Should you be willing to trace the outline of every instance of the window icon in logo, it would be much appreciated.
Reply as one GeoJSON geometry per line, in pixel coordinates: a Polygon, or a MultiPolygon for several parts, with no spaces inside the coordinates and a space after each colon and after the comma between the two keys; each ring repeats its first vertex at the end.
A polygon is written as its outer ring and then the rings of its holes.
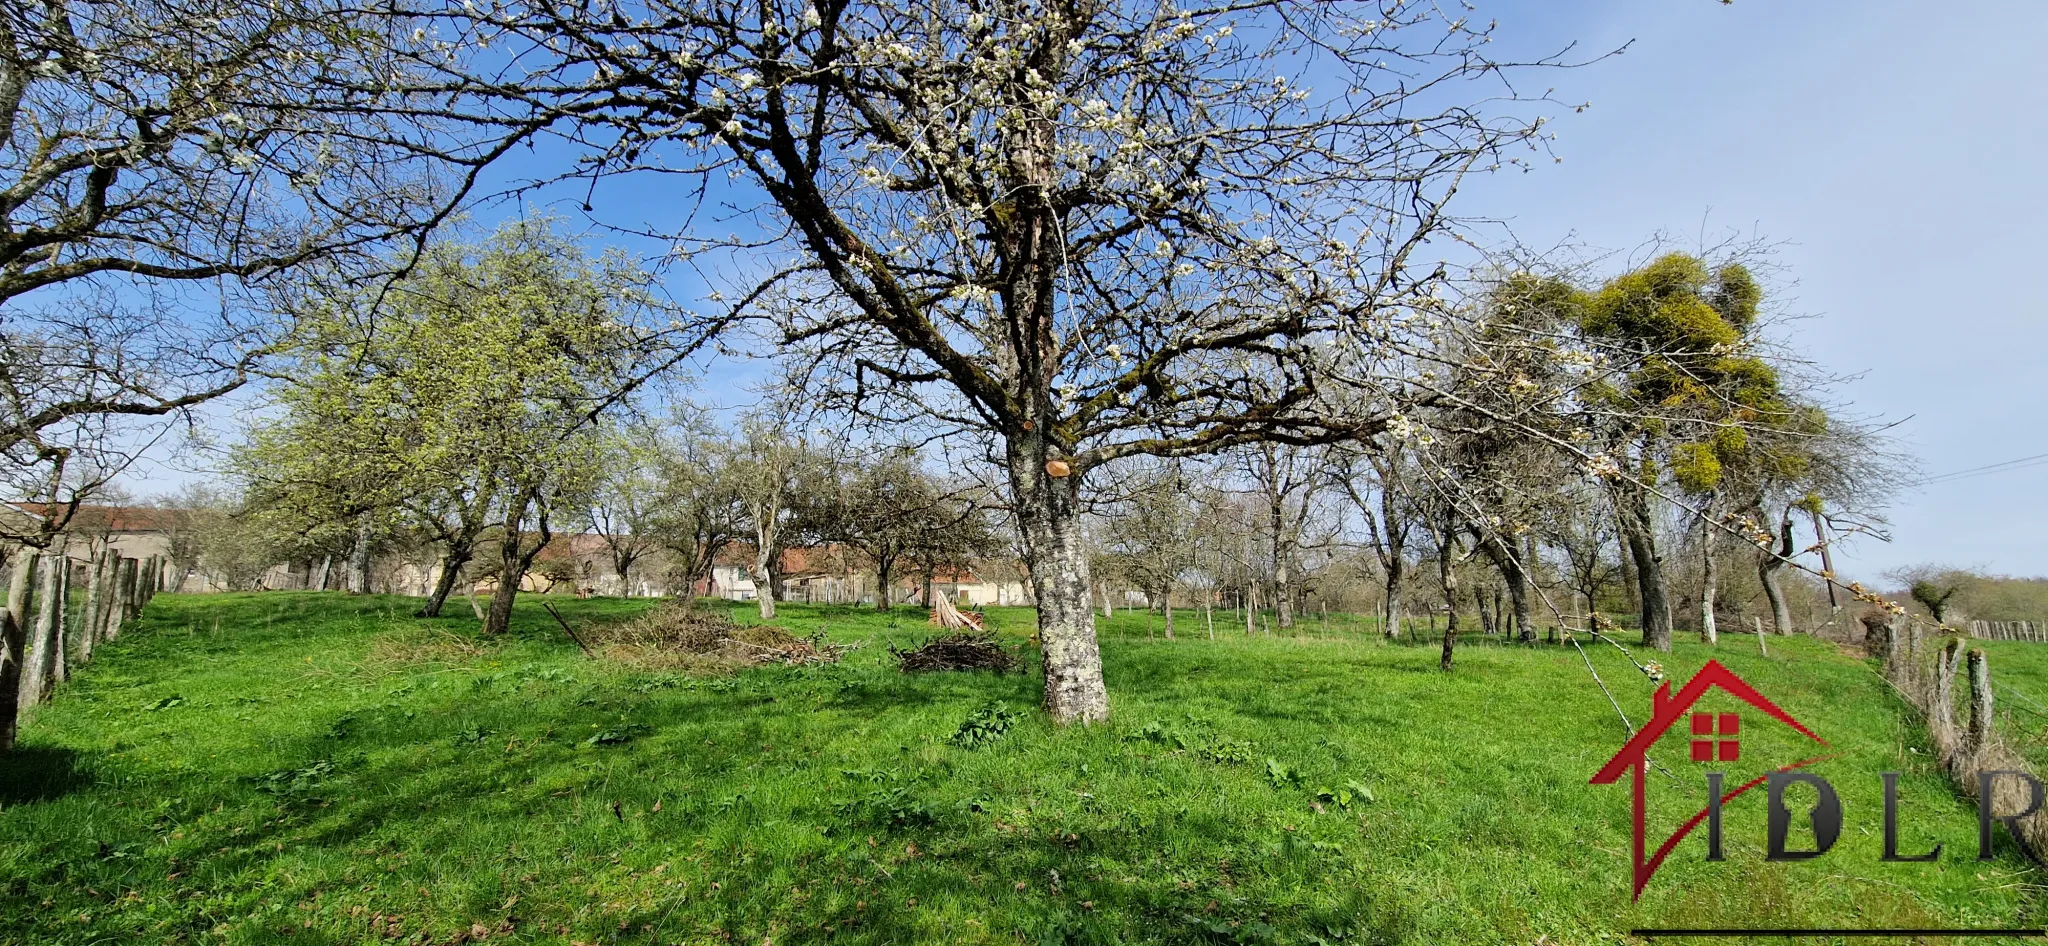
{"type": "Polygon", "coordinates": [[[1721,761],[1737,761],[1740,756],[1739,734],[1740,718],[1738,713],[1702,713],[1691,714],[1691,727],[1690,758],[1696,762],[1721,761]]]}

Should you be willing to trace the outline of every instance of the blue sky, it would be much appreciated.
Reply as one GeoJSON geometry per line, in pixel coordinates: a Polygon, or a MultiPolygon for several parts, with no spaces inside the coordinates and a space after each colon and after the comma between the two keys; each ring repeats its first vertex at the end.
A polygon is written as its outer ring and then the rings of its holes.
{"type": "MultiPolygon", "coordinates": [[[[1569,240],[1625,254],[1659,231],[1687,240],[1741,232],[1778,242],[1782,309],[1806,317],[1790,325],[1794,343],[1829,373],[1855,376],[1835,393],[1858,413],[1888,420],[1931,475],[2048,452],[2048,384],[2034,377],[2045,330],[2032,278],[2048,246],[2037,221],[2048,208],[2048,182],[2035,170],[2048,137],[2048,76],[2035,44],[2048,25],[2048,3],[1977,4],[1964,16],[1943,5],[1692,0],[1560,3],[1482,3],[1477,16],[1499,19],[1501,53],[1547,50],[1574,40],[1589,54],[1633,42],[1626,53],[1584,68],[1523,77],[1591,109],[1556,116],[1558,163],[1483,180],[1461,194],[1462,213],[1505,219],[1522,242],[1539,247],[1569,240]]],[[[2025,575],[2048,575],[2048,516],[2034,497],[2048,487],[2048,465],[1929,486],[1901,495],[1890,510],[1894,542],[1857,541],[1837,553],[1841,570],[1866,579],[1904,563],[1939,562],[2025,575]]],[[[677,196],[649,180],[601,184],[593,201],[602,220],[630,226],[666,216],[677,196]]],[[[700,381],[703,395],[730,403],[759,368],[723,362],[700,381]]],[[[557,211],[577,218],[581,187],[555,195],[557,211]]],[[[139,488],[148,493],[178,475],[161,469],[139,488]]],[[[702,290],[680,273],[673,288],[684,297],[702,290]]],[[[513,208],[480,210],[487,221],[513,208]]]]}
{"type": "MultiPolygon", "coordinates": [[[[1511,49],[1579,39],[1589,52],[1635,41],[1625,55],[1551,79],[1565,101],[1590,100],[1592,108],[1557,119],[1559,163],[1484,182],[1463,195],[1465,212],[1507,218],[1519,240],[1540,246],[1575,237],[1594,246],[1626,252],[1660,229],[1686,240],[1735,230],[1781,241],[1785,309],[1809,317],[1792,325],[1794,343],[1825,370],[1855,377],[1836,392],[1860,413],[1903,422],[1895,429],[1931,475],[2048,453],[2048,385],[2037,366],[2048,331],[2035,281],[2048,247],[2040,222],[2048,208],[2048,180],[2038,171],[2048,140],[2048,72],[2037,45],[2048,26],[2048,3],[1939,4],[1682,0],[1678,2],[1527,3],[1483,5],[1479,14],[1501,20],[1501,44],[1511,49]]],[[[1855,542],[1837,556],[1842,571],[1866,578],[1903,563],[1942,562],[2011,574],[2048,575],[2048,465],[1909,490],[1892,507],[1893,542],[1855,542]]]]}

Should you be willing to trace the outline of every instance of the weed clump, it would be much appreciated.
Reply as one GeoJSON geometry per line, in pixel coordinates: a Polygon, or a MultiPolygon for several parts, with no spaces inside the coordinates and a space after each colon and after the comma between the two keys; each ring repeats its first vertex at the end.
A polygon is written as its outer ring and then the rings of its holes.
{"type": "Polygon", "coordinates": [[[693,600],[683,599],[666,602],[633,621],[594,628],[583,633],[602,657],[640,668],[705,673],[728,673],[764,663],[807,664],[836,662],[848,648],[824,642],[823,634],[800,638],[780,628],[762,625],[737,626],[722,612],[697,607],[693,600]]]}
{"type": "Polygon", "coordinates": [[[900,669],[906,673],[964,670],[993,670],[1000,673],[1021,668],[1021,662],[1016,655],[996,641],[991,633],[984,631],[964,631],[928,639],[916,648],[900,650],[892,646],[889,651],[898,658],[900,669]]]}
{"type": "Polygon", "coordinates": [[[1000,701],[992,701],[976,709],[960,725],[950,740],[953,744],[971,749],[991,744],[1001,739],[1023,717],[1000,701]]]}

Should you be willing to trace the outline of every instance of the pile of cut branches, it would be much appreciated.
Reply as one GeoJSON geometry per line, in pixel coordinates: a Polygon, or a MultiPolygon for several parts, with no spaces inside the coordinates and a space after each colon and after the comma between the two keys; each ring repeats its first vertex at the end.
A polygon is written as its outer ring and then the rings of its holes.
{"type": "Polygon", "coordinates": [[[998,643],[989,631],[966,631],[929,638],[917,647],[904,651],[891,646],[889,651],[898,658],[900,670],[909,673],[960,670],[993,670],[999,673],[1021,669],[1021,662],[1015,654],[998,643]]]}
{"type": "Polygon", "coordinates": [[[983,616],[977,613],[961,612],[945,594],[941,593],[934,596],[929,623],[947,630],[983,630],[985,626],[983,616]]]}
{"type": "Polygon", "coordinates": [[[823,632],[807,637],[798,637],[780,628],[761,625],[734,628],[734,632],[721,641],[721,653],[749,656],[757,663],[768,662],[799,665],[837,662],[852,646],[827,643],[823,632]]]}

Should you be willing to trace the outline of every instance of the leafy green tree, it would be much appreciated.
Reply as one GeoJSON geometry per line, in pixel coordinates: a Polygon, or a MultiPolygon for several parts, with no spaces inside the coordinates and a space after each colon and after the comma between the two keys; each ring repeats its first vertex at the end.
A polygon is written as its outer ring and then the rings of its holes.
{"type": "Polygon", "coordinates": [[[794,542],[815,535],[819,527],[817,509],[827,458],[798,431],[786,413],[770,411],[743,419],[727,451],[725,475],[730,488],[741,504],[753,539],[752,578],[756,585],[760,617],[773,618],[782,582],[781,555],[794,542]]]}
{"type": "Polygon", "coordinates": [[[1415,492],[1439,491],[1445,494],[1422,502],[1453,518],[1457,527],[1443,530],[1439,544],[1454,551],[1459,531],[1472,536],[1474,553],[1482,555],[1500,574],[1512,608],[1513,629],[1524,640],[1534,639],[1533,597],[1537,592],[1537,532],[1546,512],[1560,501],[1558,486],[1568,478],[1559,452],[1544,442],[1564,439],[1565,374],[1560,356],[1562,329],[1579,316],[1583,297],[1567,283],[1518,272],[1498,281],[1476,303],[1472,330],[1453,337],[1445,347],[1452,365],[1445,405],[1428,418],[1435,433],[1411,436],[1439,438],[1431,477],[1416,477],[1415,492]]]}
{"type": "Polygon", "coordinates": [[[1937,623],[1945,621],[1944,615],[1950,600],[1960,589],[1958,585],[1939,585],[1927,579],[1913,582],[1909,589],[1910,596],[1917,602],[1926,607],[1937,623]]]}
{"type": "Polygon", "coordinates": [[[1714,266],[1695,256],[1671,252],[1634,271],[1618,276],[1574,302],[1581,331],[1597,352],[1618,366],[1617,378],[1588,388],[1589,416],[1601,418],[1595,436],[1620,473],[1608,478],[1625,545],[1639,586],[1644,644],[1668,650],[1672,626],[1669,590],[1651,500],[1660,485],[1669,481],[1713,506],[1729,464],[1765,462],[1747,451],[1752,428],[1790,423],[1794,411],[1779,392],[1778,373],[1748,347],[1763,293],[1748,268],[1736,263],[1714,266]]]}
{"type": "Polygon", "coordinates": [[[645,423],[609,423],[600,434],[599,463],[587,510],[582,511],[581,524],[602,541],[622,596],[634,596],[634,567],[661,547],[657,526],[662,493],[659,431],[645,423]]]}
{"type": "Polygon", "coordinates": [[[648,514],[647,529],[669,556],[669,582],[684,596],[693,595],[698,584],[709,577],[719,554],[748,531],[744,505],[725,467],[731,456],[723,435],[698,413],[680,414],[655,432],[648,446],[659,488],[648,514]]]}
{"type": "Polygon", "coordinates": [[[954,564],[964,565],[989,531],[979,518],[983,513],[965,490],[953,489],[926,471],[913,451],[893,449],[838,466],[837,491],[830,507],[828,523],[822,534],[862,552],[875,572],[877,580],[876,609],[889,609],[893,584],[904,565],[933,569],[954,564]]]}
{"type": "Polygon", "coordinates": [[[594,259],[545,220],[517,220],[476,245],[446,243],[430,248],[410,276],[380,298],[349,296],[322,300],[302,315],[292,361],[274,395],[281,417],[251,433],[241,464],[272,498],[272,508],[291,506],[313,522],[350,522],[368,510],[394,511],[446,542],[441,581],[427,608],[436,612],[461,569],[488,539],[497,559],[484,569],[498,579],[484,626],[487,634],[504,631],[521,581],[562,515],[588,508],[601,466],[600,420],[631,407],[633,397],[648,381],[692,352],[697,339],[662,319],[645,274],[614,252],[594,259]]]}

